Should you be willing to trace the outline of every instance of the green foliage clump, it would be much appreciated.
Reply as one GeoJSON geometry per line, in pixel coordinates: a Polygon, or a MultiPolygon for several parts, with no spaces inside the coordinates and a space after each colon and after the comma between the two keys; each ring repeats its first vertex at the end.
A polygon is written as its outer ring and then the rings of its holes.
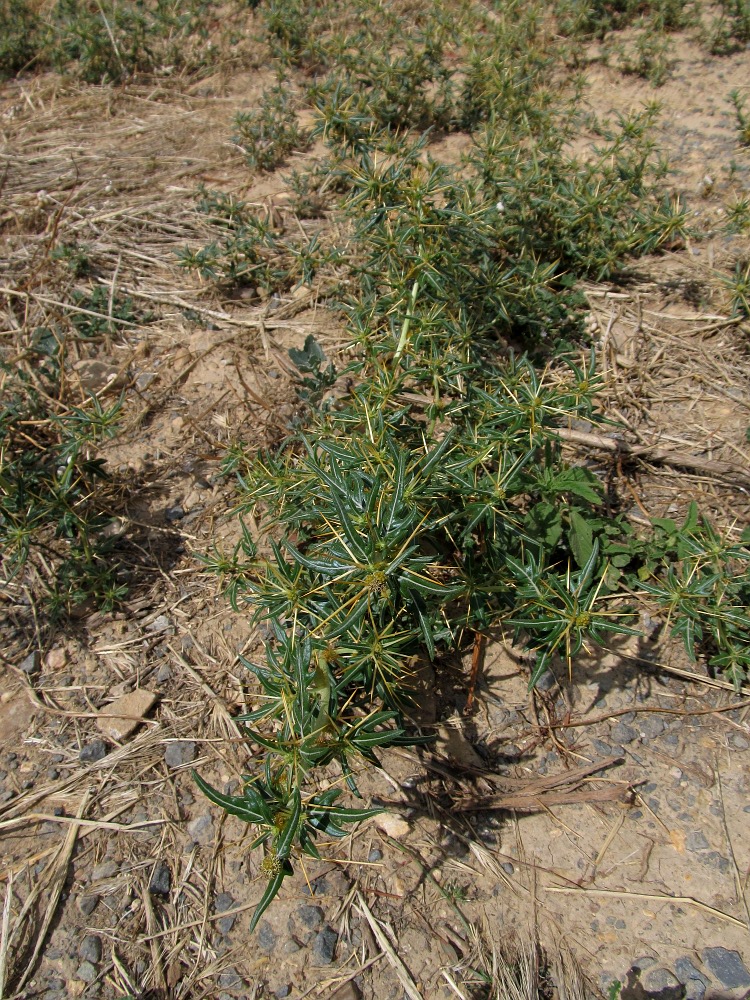
{"type": "Polygon", "coordinates": [[[0,0],[0,79],[13,76],[32,64],[36,58],[41,23],[39,18],[25,0],[0,0]]]}
{"type": "Polygon", "coordinates": [[[291,152],[305,147],[307,140],[298,120],[288,88],[279,85],[264,92],[257,110],[250,112],[240,112],[235,116],[233,142],[242,149],[247,164],[253,170],[273,170],[291,152]]]}
{"type": "Polygon", "coordinates": [[[112,519],[106,512],[107,474],[102,460],[96,456],[96,445],[115,433],[121,401],[106,407],[93,395],[83,405],[66,407],[61,415],[49,405],[59,383],[63,354],[62,341],[50,330],[38,329],[26,360],[35,365],[35,379],[24,368],[0,362],[0,547],[2,551],[2,583],[24,582],[34,596],[42,595],[52,620],[88,601],[109,610],[123,598],[127,588],[113,550],[113,540],[105,531],[112,519]]]}

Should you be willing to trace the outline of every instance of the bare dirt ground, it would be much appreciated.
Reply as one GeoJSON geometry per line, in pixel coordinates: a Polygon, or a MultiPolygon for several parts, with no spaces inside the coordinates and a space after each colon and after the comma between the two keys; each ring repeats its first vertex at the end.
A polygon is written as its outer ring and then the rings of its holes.
{"type": "MultiPolygon", "coordinates": [[[[308,291],[287,301],[225,300],[178,266],[174,251],[211,241],[211,226],[194,206],[199,182],[282,212],[279,176],[252,177],[229,140],[233,113],[253,102],[268,79],[261,69],[231,80],[213,79],[191,89],[79,87],[49,75],[4,84],[0,95],[3,171],[1,294],[21,297],[30,323],[55,316],[56,302],[32,277],[52,238],[87,243],[101,283],[150,313],[72,364],[67,376],[84,390],[126,392],[124,431],[104,452],[124,481],[120,521],[140,554],[140,571],[124,611],[86,614],[54,639],[35,674],[17,669],[29,650],[23,629],[8,621],[0,686],[0,852],[5,904],[0,931],[0,959],[7,997],[239,997],[436,998],[485,996],[471,967],[503,981],[502,952],[515,938],[533,973],[537,941],[549,957],[558,995],[603,997],[616,977],[626,997],[749,996],[750,697],[691,664],[657,622],[643,622],[649,637],[579,657],[571,679],[562,667],[532,695],[527,691],[528,665],[499,635],[489,651],[473,714],[464,716],[467,662],[439,662],[423,711],[442,725],[436,750],[386,754],[382,771],[361,776],[361,790],[390,811],[363,826],[323,863],[306,862],[250,937],[247,925],[262,888],[246,828],[209,806],[190,779],[194,767],[218,787],[238,785],[247,762],[234,717],[250,698],[239,655],[253,656],[262,641],[193,558],[216,541],[230,546],[238,534],[231,479],[219,475],[222,450],[234,439],[264,447],[279,439],[296,405],[284,355],[312,332],[328,352],[341,343],[340,323],[308,291]],[[132,723],[117,722],[111,703],[133,691],[151,692],[151,703],[118,708],[132,723]]],[[[693,240],[684,250],[639,263],[637,283],[586,288],[601,370],[607,375],[603,409],[626,426],[636,444],[671,453],[649,465],[648,453],[625,469],[596,458],[644,516],[680,516],[691,499],[737,533],[750,522],[750,364],[747,323],[731,317],[722,277],[749,253],[747,239],[722,235],[693,240]]],[[[748,54],[711,60],[682,40],[673,77],[660,90],[594,62],[587,68],[589,104],[599,114],[635,107],[655,97],[664,105],[660,138],[675,167],[670,183],[695,212],[696,227],[709,232],[730,196],[750,193],[750,151],[738,145],[728,91],[748,83],[748,54]]]]}

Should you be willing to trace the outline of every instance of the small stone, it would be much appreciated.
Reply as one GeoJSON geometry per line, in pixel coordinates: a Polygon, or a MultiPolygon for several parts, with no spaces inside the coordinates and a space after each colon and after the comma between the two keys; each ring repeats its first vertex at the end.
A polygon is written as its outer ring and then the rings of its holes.
{"type": "Polygon", "coordinates": [[[701,954],[704,963],[715,978],[727,989],[735,989],[746,988],[750,986],[750,974],[744,964],[738,952],[728,950],[722,947],[705,948],[701,954]]]}
{"type": "Polygon", "coordinates": [[[258,926],[257,933],[257,943],[260,950],[266,954],[272,953],[276,947],[277,941],[277,937],[272,926],[268,920],[262,920],[258,926]]]}
{"type": "Polygon", "coordinates": [[[170,619],[167,615],[163,614],[158,616],[146,626],[146,631],[147,631],[153,634],[158,634],[166,631],[172,628],[172,623],[170,619]]]}
{"type": "Polygon", "coordinates": [[[156,675],[156,679],[157,683],[164,683],[169,680],[172,676],[172,671],[169,665],[165,663],[159,669],[156,675]]]}
{"type": "Polygon", "coordinates": [[[324,919],[324,912],[321,907],[309,904],[305,904],[297,908],[295,915],[301,922],[306,927],[316,930],[322,926],[324,919]]]}
{"type": "Polygon", "coordinates": [[[284,1000],[284,998],[288,997],[291,992],[291,987],[289,984],[285,984],[280,986],[274,991],[274,995],[280,999],[278,1000],[284,1000]]]}
{"type": "Polygon", "coordinates": [[[88,763],[98,762],[107,756],[108,751],[106,743],[100,739],[94,739],[82,747],[79,753],[79,760],[88,763]]]}
{"type": "Polygon", "coordinates": [[[218,978],[218,985],[225,988],[234,989],[238,988],[243,985],[243,981],[234,967],[229,967],[222,972],[218,978]]]}
{"type": "Polygon", "coordinates": [[[640,720],[638,724],[641,737],[645,739],[653,739],[661,735],[665,729],[665,723],[662,719],[655,715],[650,715],[640,720]]]}
{"type": "Polygon", "coordinates": [[[39,651],[35,650],[24,659],[19,665],[20,670],[29,675],[36,673],[40,668],[41,660],[39,651]]]}
{"type": "Polygon", "coordinates": [[[504,872],[508,875],[514,875],[515,871],[514,865],[510,862],[505,862],[501,863],[501,867],[504,872]]]}
{"type": "Polygon", "coordinates": [[[95,894],[89,894],[87,895],[79,896],[77,899],[77,905],[79,910],[83,916],[88,917],[94,912],[100,900],[99,896],[95,894]]]}
{"type": "MultiPolygon", "coordinates": [[[[231,894],[227,892],[222,892],[215,897],[214,907],[217,913],[224,912],[231,909],[235,905],[235,901],[231,894]]],[[[225,936],[230,933],[236,920],[236,914],[231,914],[219,918],[216,922],[219,932],[225,936]]]]}
{"type": "Polygon", "coordinates": [[[330,1000],[361,1000],[362,994],[360,990],[352,980],[344,984],[331,995],[330,1000]]]}
{"type": "Polygon", "coordinates": [[[537,681],[535,687],[541,691],[548,691],[552,689],[557,682],[554,673],[548,668],[540,677],[537,681]]]}
{"type": "Polygon", "coordinates": [[[169,896],[171,889],[171,869],[164,861],[158,861],[153,871],[149,883],[148,889],[151,894],[165,897],[169,896]]]}
{"type": "Polygon", "coordinates": [[[642,983],[648,994],[652,996],[658,996],[660,1000],[681,1000],[684,992],[682,985],[669,969],[662,968],[654,968],[645,972],[642,978],[642,983]]]}
{"type": "Polygon", "coordinates": [[[67,664],[68,658],[67,651],[62,647],[57,647],[50,650],[46,655],[44,661],[46,667],[51,670],[57,670],[61,669],[67,664]]]}
{"type": "Polygon", "coordinates": [[[618,748],[611,746],[607,743],[599,739],[592,738],[591,742],[594,749],[597,754],[602,757],[608,757],[619,754],[616,752],[618,748]]]}
{"type": "Polygon", "coordinates": [[[377,849],[372,849],[368,855],[368,862],[372,863],[376,863],[382,859],[383,855],[381,851],[377,849]]]}
{"type": "Polygon", "coordinates": [[[86,983],[92,983],[97,977],[97,971],[94,965],[87,961],[81,963],[76,972],[76,978],[86,983]]]}
{"type": "Polygon", "coordinates": [[[686,985],[691,981],[699,981],[704,989],[709,986],[709,981],[697,968],[688,956],[684,956],[677,959],[674,964],[674,970],[676,975],[681,982],[686,985]]]}
{"type": "Polygon", "coordinates": [[[641,956],[634,961],[632,968],[634,969],[638,969],[642,971],[649,969],[658,964],[657,959],[652,956],[641,956]]]}
{"type": "Polygon", "coordinates": [[[175,505],[166,509],[164,515],[167,523],[174,523],[184,518],[185,516],[185,511],[181,505],[175,505]]]}
{"type": "Polygon", "coordinates": [[[336,931],[330,925],[326,925],[314,938],[312,946],[312,956],[313,964],[318,965],[328,965],[333,962],[338,938],[336,931]]]}
{"type": "Polygon", "coordinates": [[[744,751],[750,748],[750,741],[740,734],[738,733],[732,733],[729,737],[728,742],[732,748],[738,751],[744,751]]]}
{"type": "Polygon", "coordinates": [[[102,955],[102,945],[100,937],[94,934],[88,934],[82,940],[78,950],[78,955],[84,961],[96,965],[100,962],[102,955]]]}
{"type": "Polygon", "coordinates": [[[164,756],[166,765],[171,768],[176,768],[187,765],[195,759],[196,751],[196,745],[194,741],[185,741],[181,740],[167,743],[165,747],[165,751],[164,756]]]}
{"type": "Polygon", "coordinates": [[[109,860],[98,865],[92,870],[91,877],[91,882],[97,882],[109,879],[116,875],[120,869],[118,865],[115,861],[109,860]]]}
{"type": "Polygon", "coordinates": [[[204,814],[190,821],[187,826],[187,831],[192,840],[205,847],[213,841],[213,824],[211,814],[204,814]]]}
{"type": "Polygon", "coordinates": [[[100,730],[115,740],[120,741],[132,733],[141,723],[145,715],[151,708],[157,700],[157,695],[145,689],[135,689],[105,706],[98,713],[97,725],[100,730]]]}
{"type": "Polygon", "coordinates": [[[731,867],[730,861],[725,857],[716,851],[710,851],[706,853],[699,854],[699,858],[701,862],[709,866],[718,870],[723,874],[727,873],[731,867]]]}
{"type": "Polygon", "coordinates": [[[395,839],[399,839],[404,837],[410,832],[410,826],[406,821],[399,817],[388,813],[378,815],[375,819],[375,824],[382,833],[395,839]]]}
{"type": "Polygon", "coordinates": [[[694,979],[690,979],[684,984],[685,988],[685,993],[684,1000],[703,1000],[706,993],[706,987],[700,980],[694,979]]]}
{"type": "Polygon", "coordinates": [[[710,849],[710,845],[702,830],[693,831],[686,836],[686,848],[692,852],[710,849]]]}
{"type": "Polygon", "coordinates": [[[611,728],[611,737],[619,744],[626,744],[634,741],[639,737],[639,733],[634,727],[623,722],[619,722],[611,728]]]}

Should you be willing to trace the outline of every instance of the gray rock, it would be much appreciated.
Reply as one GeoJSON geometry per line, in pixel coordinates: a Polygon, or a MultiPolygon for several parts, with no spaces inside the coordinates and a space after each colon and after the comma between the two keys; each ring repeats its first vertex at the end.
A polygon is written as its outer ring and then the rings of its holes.
{"type": "Polygon", "coordinates": [[[171,889],[171,871],[168,865],[162,861],[158,861],[153,871],[150,879],[148,888],[150,893],[154,895],[169,896],[171,889]]]}
{"type": "Polygon", "coordinates": [[[714,977],[727,989],[736,989],[750,987],[750,975],[738,952],[728,950],[722,947],[713,947],[702,950],[702,958],[704,963],[714,977]]]}
{"type": "Polygon", "coordinates": [[[172,671],[169,665],[165,663],[159,669],[156,675],[156,679],[157,683],[164,683],[170,679],[172,675],[172,671]]]}
{"type": "MultiPolygon", "coordinates": [[[[215,899],[214,906],[217,913],[222,913],[234,907],[235,901],[231,894],[227,892],[222,892],[217,895],[215,899]]],[[[223,935],[229,934],[236,920],[236,914],[220,917],[216,922],[219,932],[223,935]]]]}
{"type": "Polygon", "coordinates": [[[297,908],[295,915],[305,926],[315,930],[319,929],[322,925],[324,920],[324,913],[320,906],[305,904],[297,908]]]}
{"type": "Polygon", "coordinates": [[[356,983],[350,981],[344,984],[330,996],[330,1000],[361,1000],[362,994],[356,983]]]}
{"type": "Polygon", "coordinates": [[[102,945],[101,940],[98,935],[92,934],[87,934],[82,940],[78,950],[78,955],[83,962],[87,962],[96,965],[101,961],[102,953],[102,945]]]}
{"type": "Polygon", "coordinates": [[[183,507],[179,505],[176,505],[165,509],[165,520],[169,523],[173,523],[182,519],[185,517],[185,511],[183,507]]]}
{"type": "Polygon", "coordinates": [[[288,983],[284,985],[280,986],[274,991],[274,995],[280,1000],[284,1000],[284,998],[288,997],[291,992],[291,987],[288,983]]]}
{"type": "Polygon", "coordinates": [[[109,860],[103,862],[94,868],[91,873],[91,882],[98,882],[111,878],[117,874],[119,870],[118,864],[114,860],[109,860]]]}
{"type": "Polygon", "coordinates": [[[623,722],[619,722],[611,728],[611,738],[619,744],[625,744],[635,741],[639,736],[639,732],[634,727],[623,722]]]}
{"type": "Polygon", "coordinates": [[[670,970],[662,967],[646,970],[641,981],[648,994],[657,997],[675,997],[682,996],[684,991],[679,981],[670,970]]]}
{"type": "Polygon", "coordinates": [[[97,971],[94,965],[87,961],[83,961],[76,971],[75,975],[76,979],[81,980],[87,983],[91,983],[95,981],[97,977],[97,971]]]}
{"type": "Polygon", "coordinates": [[[716,851],[711,851],[697,855],[700,861],[707,866],[717,869],[723,874],[727,873],[731,868],[731,864],[729,860],[716,851]]]}
{"type": "Polygon", "coordinates": [[[35,650],[24,659],[19,665],[20,670],[29,675],[31,675],[39,671],[41,662],[40,654],[38,650],[35,650]]]}
{"type": "Polygon", "coordinates": [[[231,989],[235,989],[240,987],[243,985],[243,981],[234,967],[229,967],[222,972],[218,978],[218,983],[220,987],[231,989]]]}
{"type": "Polygon", "coordinates": [[[594,738],[592,738],[591,742],[594,749],[597,754],[602,757],[608,757],[614,754],[614,748],[604,741],[594,738]]]}
{"type": "Polygon", "coordinates": [[[684,956],[677,959],[674,964],[674,971],[680,981],[687,986],[691,981],[700,983],[705,991],[709,984],[709,980],[699,971],[692,961],[689,956],[684,956]]]}
{"type": "Polygon", "coordinates": [[[264,920],[259,923],[257,930],[257,943],[260,950],[266,954],[273,953],[277,943],[277,936],[272,926],[268,920],[264,920]]]}
{"type": "Polygon", "coordinates": [[[368,861],[372,863],[377,862],[381,860],[383,856],[381,851],[377,849],[372,849],[368,855],[368,861]]]}
{"type": "Polygon", "coordinates": [[[165,747],[164,759],[168,767],[175,768],[183,766],[190,763],[195,759],[196,751],[196,746],[194,741],[175,741],[167,744],[165,747]]]}
{"type": "Polygon", "coordinates": [[[743,736],[737,733],[732,733],[729,737],[728,741],[731,747],[738,751],[744,751],[750,748],[750,741],[743,736]]]}
{"type": "Polygon", "coordinates": [[[312,946],[312,960],[314,965],[329,965],[333,962],[338,938],[336,931],[330,925],[326,925],[314,938],[312,946]]]}
{"type": "Polygon", "coordinates": [[[702,830],[689,832],[686,838],[686,846],[688,850],[693,851],[707,850],[711,847],[702,830]]]}
{"type": "Polygon", "coordinates": [[[106,743],[101,739],[94,739],[82,747],[79,753],[79,759],[83,762],[96,762],[101,760],[106,757],[108,752],[106,743]]]}
{"type": "Polygon", "coordinates": [[[537,681],[535,687],[541,691],[550,691],[557,683],[554,673],[548,668],[540,677],[537,681]]]}
{"type": "Polygon", "coordinates": [[[700,980],[694,979],[690,979],[684,984],[685,988],[685,995],[684,1000],[703,1000],[706,993],[706,987],[700,980]]]}
{"type": "Polygon", "coordinates": [[[515,870],[514,865],[510,862],[502,862],[501,865],[502,870],[509,876],[514,874],[515,870]]]}
{"type": "Polygon", "coordinates": [[[211,814],[204,814],[190,821],[187,826],[187,831],[192,840],[205,847],[213,841],[213,824],[211,814]]]}
{"type": "Polygon", "coordinates": [[[642,971],[649,969],[658,964],[657,959],[652,956],[641,956],[634,961],[632,968],[635,969],[639,969],[642,971]]]}
{"type": "Polygon", "coordinates": [[[638,726],[642,737],[648,740],[653,739],[661,735],[664,731],[666,727],[665,723],[662,719],[655,715],[648,715],[639,722],[638,726]]]}
{"type": "Polygon", "coordinates": [[[94,912],[100,900],[100,896],[93,893],[77,897],[77,905],[79,910],[83,916],[88,917],[94,912]]]}

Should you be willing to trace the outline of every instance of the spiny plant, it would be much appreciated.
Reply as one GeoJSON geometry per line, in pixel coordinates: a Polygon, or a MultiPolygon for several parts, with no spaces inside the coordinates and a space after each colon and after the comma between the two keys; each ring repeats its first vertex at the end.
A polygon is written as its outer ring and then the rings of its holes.
{"type": "MultiPolygon", "coordinates": [[[[266,630],[265,657],[245,664],[258,683],[255,705],[240,721],[264,762],[232,796],[195,777],[208,798],[257,828],[267,884],[251,921],[254,927],[301,855],[317,856],[322,843],[373,811],[341,807],[339,782],[358,795],[358,771],[377,762],[378,749],[426,742],[430,735],[409,730],[419,658],[438,660],[502,625],[533,655],[532,686],[557,656],[570,668],[580,649],[635,630],[630,594],[648,592],[673,627],[681,613],[675,597],[686,576],[701,576],[701,594],[692,603],[694,628],[677,633],[693,645],[708,638],[718,667],[738,679],[746,668],[743,658],[721,659],[743,648],[738,609],[747,598],[743,545],[726,550],[737,581],[711,589],[711,558],[721,545],[703,522],[683,527],[684,545],[636,536],[623,516],[605,504],[603,483],[589,467],[565,461],[557,431],[574,418],[596,422],[597,373],[581,332],[577,279],[617,276],[632,256],[679,244],[687,220],[681,205],[663,194],[665,168],[652,139],[657,107],[596,126],[602,143],[586,163],[567,151],[582,122],[577,89],[555,98],[543,50],[544,20],[516,4],[502,25],[483,15],[471,53],[470,71],[458,77],[443,62],[456,37],[446,27],[431,51],[418,31],[406,31],[397,57],[372,44],[381,25],[360,19],[373,5],[361,0],[340,32],[333,21],[317,37],[315,71],[303,37],[273,21],[290,62],[321,74],[308,90],[317,119],[311,135],[328,145],[327,166],[310,169],[308,191],[327,184],[317,170],[330,169],[340,197],[327,203],[342,236],[325,256],[339,276],[337,307],[345,313],[350,341],[340,370],[311,338],[290,356],[297,366],[301,416],[279,448],[259,456],[246,455],[240,441],[228,452],[225,470],[237,474],[242,536],[231,555],[216,548],[203,561],[222,575],[232,602],[266,630]],[[424,127],[472,128],[471,147],[457,168],[434,162],[424,127]],[[513,56],[523,49],[529,78],[515,94],[513,56]],[[322,773],[333,787],[318,791],[322,773]]],[[[233,205],[221,213],[222,236],[203,253],[202,267],[222,280],[283,281],[268,268],[287,269],[300,248],[285,227],[233,205]]],[[[305,9],[312,20],[331,11],[321,2],[305,9]]],[[[464,10],[458,34],[472,23],[464,10]]]]}
{"type": "Polygon", "coordinates": [[[240,112],[235,116],[233,142],[242,149],[247,165],[254,170],[272,170],[293,150],[305,148],[306,137],[299,124],[288,86],[278,85],[263,93],[257,110],[250,112],[240,112]]]}
{"type": "Polygon", "coordinates": [[[737,130],[741,144],[746,146],[750,146],[750,114],[746,110],[747,96],[741,94],[739,90],[735,89],[730,93],[729,98],[735,109],[737,126],[737,130]]]}

